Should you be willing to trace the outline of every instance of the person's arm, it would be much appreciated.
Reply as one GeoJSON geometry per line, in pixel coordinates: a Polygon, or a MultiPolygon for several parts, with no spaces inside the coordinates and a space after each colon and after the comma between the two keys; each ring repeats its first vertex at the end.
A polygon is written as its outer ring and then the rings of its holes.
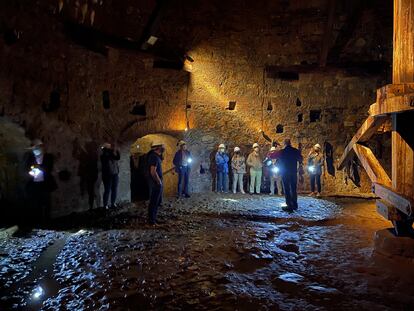
{"type": "Polygon", "coordinates": [[[247,161],[246,162],[248,166],[252,166],[251,158],[251,154],[249,154],[247,158],[247,161]]]}
{"type": "Polygon", "coordinates": [[[151,176],[156,183],[161,186],[162,184],[162,182],[157,172],[156,167],[157,166],[151,165],[150,168],[150,172],[151,176]]]}
{"type": "Polygon", "coordinates": [[[222,163],[222,158],[219,153],[216,153],[215,159],[216,163],[216,165],[221,165],[222,163]]]}
{"type": "Polygon", "coordinates": [[[115,160],[120,160],[120,152],[118,150],[114,150],[112,155],[112,159],[115,160]]]}
{"type": "Polygon", "coordinates": [[[179,156],[179,152],[177,151],[175,154],[173,161],[173,164],[176,168],[180,166],[179,156]]]}

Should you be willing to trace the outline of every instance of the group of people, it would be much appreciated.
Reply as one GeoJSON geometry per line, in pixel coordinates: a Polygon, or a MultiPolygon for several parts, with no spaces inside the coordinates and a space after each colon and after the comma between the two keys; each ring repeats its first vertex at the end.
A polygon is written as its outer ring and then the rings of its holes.
{"type": "MultiPolygon", "coordinates": [[[[260,194],[264,167],[270,171],[270,194],[284,194],[286,201],[285,209],[291,211],[298,208],[297,197],[297,180],[298,170],[302,169],[303,163],[301,152],[293,147],[290,140],[286,138],[283,149],[273,145],[266,156],[262,157],[259,144],[254,143],[251,152],[246,159],[239,147],[235,147],[231,160],[224,144],[219,145],[215,158],[217,177],[217,192],[228,192],[228,177],[231,167],[232,177],[232,193],[239,191],[244,194],[244,176],[249,171],[250,181],[249,194],[260,194]]],[[[37,204],[43,206],[42,211],[48,214],[50,206],[50,199],[48,194],[57,187],[52,175],[53,161],[50,155],[45,153],[41,141],[36,141],[31,148],[32,152],[27,162],[30,178],[28,189],[29,194],[37,204]]],[[[148,222],[152,225],[157,224],[157,211],[162,202],[163,186],[163,177],[162,162],[164,158],[165,147],[162,142],[153,142],[150,150],[146,156],[147,163],[145,167],[149,190],[148,222]]],[[[119,167],[120,153],[114,145],[103,143],[100,159],[101,161],[102,179],[104,187],[103,204],[107,209],[116,207],[117,194],[119,181],[119,167]]],[[[189,182],[191,166],[193,159],[185,141],[180,141],[172,163],[178,175],[177,197],[189,198],[189,182]]],[[[316,144],[309,153],[307,166],[309,172],[312,195],[320,196],[322,167],[324,163],[324,159],[320,145],[316,144]]]]}

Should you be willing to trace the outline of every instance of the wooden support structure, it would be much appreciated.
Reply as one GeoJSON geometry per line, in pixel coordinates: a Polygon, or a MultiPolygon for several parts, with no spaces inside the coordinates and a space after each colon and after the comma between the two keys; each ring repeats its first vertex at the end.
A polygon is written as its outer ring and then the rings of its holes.
{"type": "Polygon", "coordinates": [[[371,181],[375,183],[379,183],[387,186],[391,186],[391,180],[373,153],[368,147],[358,144],[354,144],[353,147],[354,151],[358,157],[363,167],[366,171],[371,181]]]}
{"type": "Polygon", "coordinates": [[[353,154],[352,151],[354,151],[354,145],[361,142],[365,142],[369,140],[377,131],[390,117],[385,116],[376,118],[369,116],[364,122],[357,132],[346,147],[342,156],[339,161],[338,169],[343,169],[346,164],[351,158],[353,154]]]}
{"type": "Polygon", "coordinates": [[[394,25],[393,84],[378,89],[376,102],[369,108],[369,116],[347,146],[339,162],[338,168],[342,169],[351,158],[352,153],[355,152],[374,185],[374,192],[382,199],[377,201],[377,209],[380,214],[392,221],[398,235],[414,232],[412,226],[414,219],[414,113],[414,0],[394,0],[394,25]],[[392,125],[392,178],[390,179],[370,149],[358,143],[368,140],[390,117],[392,125]]]}

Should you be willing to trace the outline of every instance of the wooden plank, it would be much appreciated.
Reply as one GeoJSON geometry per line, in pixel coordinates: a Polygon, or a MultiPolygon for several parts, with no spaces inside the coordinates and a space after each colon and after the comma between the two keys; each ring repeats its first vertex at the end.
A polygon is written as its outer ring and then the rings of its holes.
{"type": "Polygon", "coordinates": [[[414,0],[394,0],[394,27],[393,50],[393,83],[407,83],[414,82],[414,0]]]}
{"type": "Polygon", "coordinates": [[[391,205],[395,207],[399,210],[405,214],[409,216],[413,215],[413,207],[414,205],[411,199],[404,196],[394,191],[389,187],[382,185],[378,183],[374,183],[374,193],[382,199],[389,203],[391,205]]]}
{"type": "Polygon", "coordinates": [[[392,221],[401,221],[402,219],[400,213],[397,208],[396,208],[385,200],[376,200],[376,204],[377,212],[382,215],[385,219],[392,221]]]}
{"type": "Polygon", "coordinates": [[[353,147],[356,143],[368,141],[376,132],[381,125],[389,118],[384,116],[373,118],[375,117],[369,116],[364,122],[352,139],[346,147],[342,156],[339,161],[338,168],[339,170],[343,169],[346,164],[351,158],[353,154],[353,147]]]}
{"type": "Polygon", "coordinates": [[[353,148],[361,163],[368,175],[370,179],[374,183],[379,183],[391,187],[391,180],[375,156],[369,148],[359,144],[354,144],[353,148]]]}
{"type": "Polygon", "coordinates": [[[395,96],[399,96],[406,95],[409,93],[414,93],[414,83],[397,83],[395,84],[389,84],[377,89],[377,97],[376,102],[378,103],[382,103],[386,98],[390,98],[395,96]]]}
{"type": "Polygon", "coordinates": [[[374,104],[370,106],[369,112],[370,116],[380,116],[393,113],[400,113],[410,111],[414,111],[414,93],[410,93],[400,96],[395,96],[383,99],[383,100],[374,104]]]}
{"type": "Polygon", "coordinates": [[[414,199],[414,141],[413,128],[414,112],[393,115],[392,122],[393,120],[392,145],[392,173],[393,187],[397,192],[414,199]]]}

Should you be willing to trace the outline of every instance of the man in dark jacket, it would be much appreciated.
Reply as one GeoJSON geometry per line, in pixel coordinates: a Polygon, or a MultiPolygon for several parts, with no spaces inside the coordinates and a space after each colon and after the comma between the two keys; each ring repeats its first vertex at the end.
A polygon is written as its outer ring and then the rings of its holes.
{"type": "Polygon", "coordinates": [[[188,187],[189,189],[189,177],[192,160],[191,153],[187,149],[186,142],[180,141],[178,144],[180,149],[176,152],[173,161],[174,167],[175,165],[175,170],[178,174],[178,191],[177,195],[179,199],[182,196],[188,198],[190,197],[188,187]]]}
{"type": "Polygon", "coordinates": [[[102,179],[104,186],[103,202],[106,209],[109,209],[108,202],[109,198],[109,194],[111,194],[111,208],[114,208],[117,196],[118,185],[119,181],[119,169],[118,162],[120,159],[120,155],[119,151],[112,147],[112,144],[106,143],[102,146],[101,163],[102,179]]]}
{"type": "Polygon", "coordinates": [[[34,217],[29,217],[29,219],[39,220],[45,224],[50,217],[50,195],[52,191],[56,190],[57,187],[56,182],[52,174],[54,162],[53,155],[45,152],[44,145],[40,140],[37,139],[33,141],[31,148],[31,152],[27,154],[27,157],[25,162],[25,166],[30,178],[27,184],[27,193],[29,204],[28,204],[31,208],[30,214],[34,214],[34,217]]]}
{"type": "Polygon", "coordinates": [[[151,147],[151,151],[148,153],[147,158],[149,176],[148,180],[150,192],[150,200],[148,210],[148,220],[150,225],[157,225],[157,214],[159,206],[161,205],[163,192],[163,179],[162,166],[163,154],[165,150],[164,145],[160,142],[153,142],[151,147]]]}
{"type": "Polygon", "coordinates": [[[298,165],[302,166],[303,159],[301,154],[299,150],[291,146],[291,142],[290,139],[286,139],[284,143],[285,147],[279,154],[279,158],[284,191],[287,207],[283,210],[290,211],[298,208],[297,197],[297,181],[298,165]]]}

